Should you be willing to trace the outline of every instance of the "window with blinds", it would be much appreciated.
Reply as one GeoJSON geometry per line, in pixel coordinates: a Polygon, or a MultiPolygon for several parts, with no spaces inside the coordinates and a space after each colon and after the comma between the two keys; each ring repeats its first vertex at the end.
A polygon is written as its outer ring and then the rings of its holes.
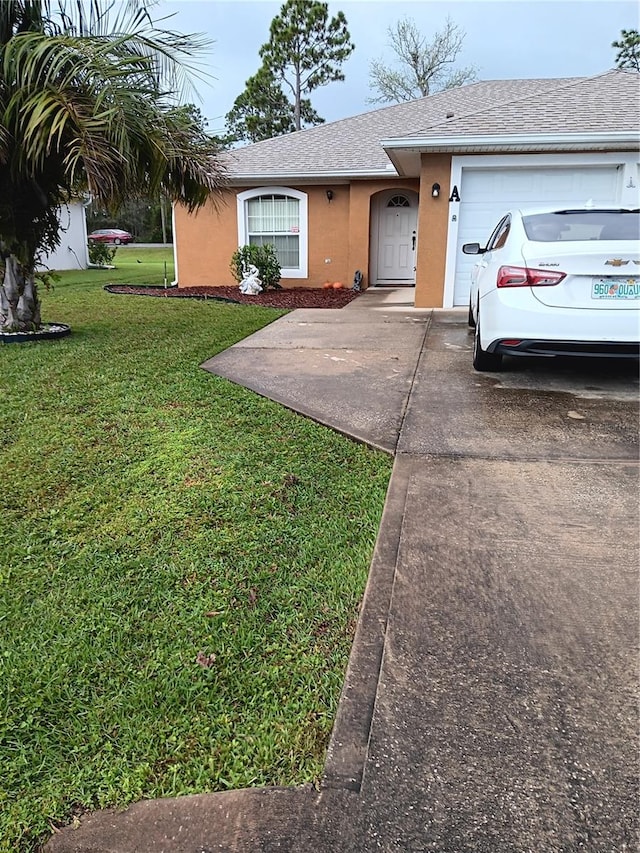
{"type": "Polygon", "coordinates": [[[247,200],[246,204],[247,220],[247,234],[249,243],[255,245],[270,244],[274,246],[281,268],[298,268],[300,264],[300,203],[298,199],[289,196],[273,194],[264,194],[247,200]]]}
{"type": "Polygon", "coordinates": [[[249,189],[238,193],[237,198],[238,246],[272,244],[281,267],[282,278],[297,279],[308,279],[308,197],[305,192],[291,187],[279,186],[263,186],[249,189]]]}

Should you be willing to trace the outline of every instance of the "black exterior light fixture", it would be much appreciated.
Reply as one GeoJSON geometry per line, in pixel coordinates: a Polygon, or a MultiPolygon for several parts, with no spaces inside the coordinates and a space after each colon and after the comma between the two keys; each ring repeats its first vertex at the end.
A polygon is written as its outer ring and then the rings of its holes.
{"type": "Polygon", "coordinates": [[[326,195],[328,202],[331,202],[334,196],[334,194],[332,190],[331,189],[327,189],[326,191],[326,195]]]}
{"type": "Polygon", "coordinates": [[[441,188],[439,183],[435,182],[432,186],[432,197],[435,198],[439,197],[441,188]]]}

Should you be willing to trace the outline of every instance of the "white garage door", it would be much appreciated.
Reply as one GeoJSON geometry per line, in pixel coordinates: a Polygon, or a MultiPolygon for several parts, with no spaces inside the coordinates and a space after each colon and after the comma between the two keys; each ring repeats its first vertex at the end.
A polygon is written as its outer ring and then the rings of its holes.
{"type": "Polygon", "coordinates": [[[582,167],[501,169],[463,169],[460,192],[458,237],[454,291],[454,305],[468,305],[471,270],[476,258],[462,254],[461,248],[464,243],[477,242],[484,245],[502,215],[510,208],[551,204],[584,204],[591,199],[596,203],[614,202],[617,196],[618,173],[615,165],[582,167]]]}

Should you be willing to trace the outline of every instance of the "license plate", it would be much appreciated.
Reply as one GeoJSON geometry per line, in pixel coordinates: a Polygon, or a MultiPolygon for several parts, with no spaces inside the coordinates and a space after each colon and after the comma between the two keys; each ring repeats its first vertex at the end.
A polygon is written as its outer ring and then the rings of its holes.
{"type": "Polygon", "coordinates": [[[613,299],[617,300],[626,299],[640,299],[640,280],[636,278],[612,278],[595,278],[592,282],[592,298],[597,299],[613,299]]]}

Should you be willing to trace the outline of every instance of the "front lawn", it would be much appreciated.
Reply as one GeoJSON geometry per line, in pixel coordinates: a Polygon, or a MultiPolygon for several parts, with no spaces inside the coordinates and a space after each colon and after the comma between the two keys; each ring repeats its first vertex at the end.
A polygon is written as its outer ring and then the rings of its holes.
{"type": "Polygon", "coordinates": [[[117,250],[118,270],[67,273],[43,299],[43,319],[71,324],[74,333],[61,341],[0,345],[0,373],[2,453],[0,507],[0,850],[33,850],[55,825],[83,809],[125,805],[135,800],[257,785],[294,784],[316,780],[321,772],[391,468],[391,460],[200,369],[199,363],[280,316],[276,310],[186,299],[160,299],[106,294],[103,283],[130,280],[161,285],[164,271],[161,253],[146,259],[133,247],[117,250]]]}
{"type": "Polygon", "coordinates": [[[138,246],[134,243],[126,246],[112,247],[116,249],[112,264],[116,269],[71,270],[61,273],[61,282],[66,285],[91,283],[102,286],[110,283],[163,285],[165,281],[165,272],[169,286],[174,279],[174,262],[173,249],[169,247],[146,247],[138,246]]]}

